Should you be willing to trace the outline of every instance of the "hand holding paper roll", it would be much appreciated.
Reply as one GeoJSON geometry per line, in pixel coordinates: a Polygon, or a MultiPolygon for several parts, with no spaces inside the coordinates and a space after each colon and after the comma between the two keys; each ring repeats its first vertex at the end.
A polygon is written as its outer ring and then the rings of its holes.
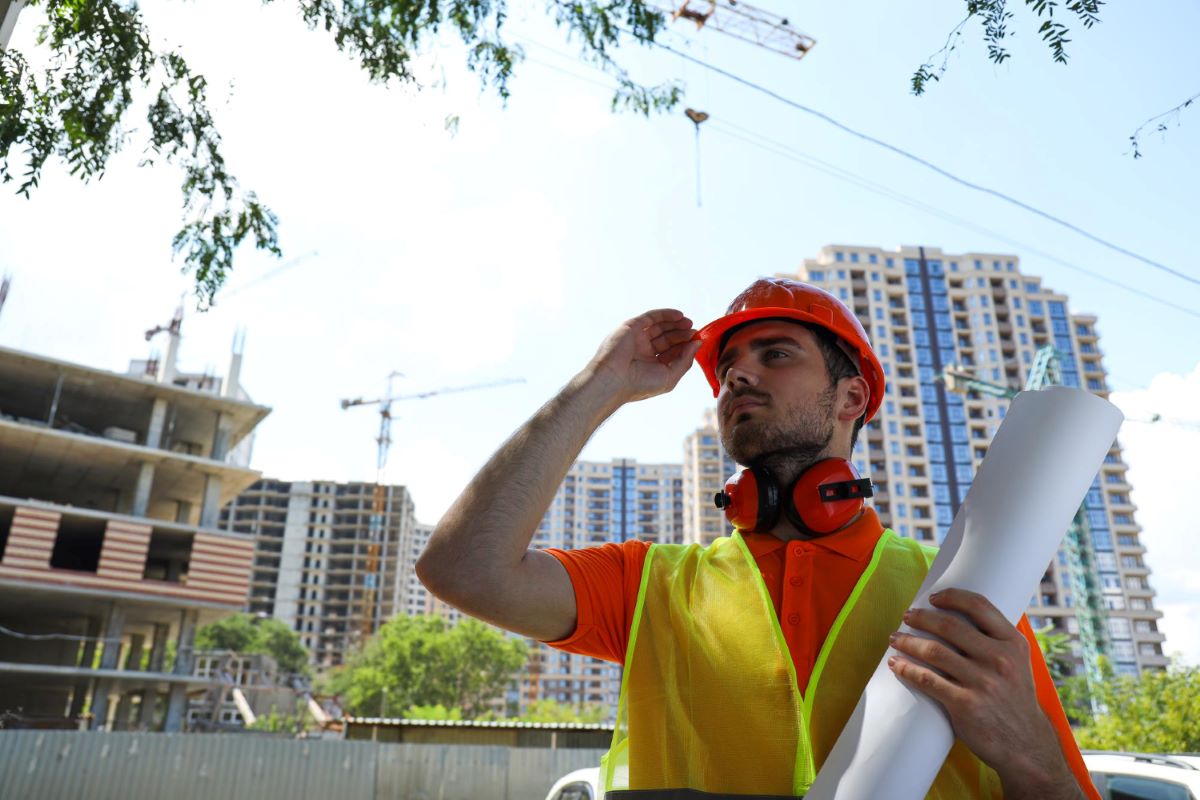
{"type": "MultiPolygon", "coordinates": [[[[982,595],[1011,626],[1020,616],[1070,524],[1120,426],[1123,417],[1116,407],[1089,392],[1052,386],[1041,391],[1020,393],[1014,400],[912,606],[916,609],[931,609],[930,594],[956,588],[982,595]]],[[[955,739],[954,732],[943,708],[926,694],[899,681],[887,664],[898,652],[890,647],[865,689],[856,708],[807,795],[810,800],[856,800],[877,797],[885,787],[889,798],[918,800],[926,795],[955,739]]]]}

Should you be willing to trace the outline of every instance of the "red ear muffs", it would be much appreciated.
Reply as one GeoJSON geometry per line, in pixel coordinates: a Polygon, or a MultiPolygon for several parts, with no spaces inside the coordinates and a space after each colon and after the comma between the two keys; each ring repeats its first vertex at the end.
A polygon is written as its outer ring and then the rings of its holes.
{"type": "Polygon", "coordinates": [[[851,521],[863,509],[865,498],[873,494],[870,479],[860,479],[851,462],[838,458],[829,458],[812,465],[801,474],[791,488],[791,502],[786,504],[784,510],[790,522],[802,532],[812,535],[826,535],[839,529],[851,521]]]}
{"type": "Polygon", "coordinates": [[[767,532],[777,524],[781,511],[779,486],[773,475],[766,468],[751,468],[739,472],[728,480],[723,491],[717,493],[713,499],[717,507],[724,510],[726,518],[738,529],[749,532],[767,532]]]}
{"type": "Polygon", "coordinates": [[[852,520],[863,508],[865,499],[873,494],[870,479],[860,479],[852,464],[844,459],[832,458],[817,462],[800,474],[783,503],[779,485],[770,471],[759,466],[741,471],[730,478],[723,491],[716,494],[714,500],[717,507],[723,509],[727,520],[739,530],[747,532],[769,532],[778,522],[781,512],[800,531],[811,536],[822,536],[836,531],[852,520]]]}

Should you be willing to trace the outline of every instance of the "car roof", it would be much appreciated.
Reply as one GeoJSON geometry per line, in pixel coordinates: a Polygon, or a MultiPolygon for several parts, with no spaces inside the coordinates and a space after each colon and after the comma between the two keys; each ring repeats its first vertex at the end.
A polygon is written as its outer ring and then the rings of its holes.
{"type": "Polygon", "coordinates": [[[1186,786],[1195,793],[1200,794],[1200,755],[1192,754],[1158,754],[1084,751],[1083,755],[1086,766],[1090,772],[1111,775],[1129,775],[1175,782],[1186,786]]]}

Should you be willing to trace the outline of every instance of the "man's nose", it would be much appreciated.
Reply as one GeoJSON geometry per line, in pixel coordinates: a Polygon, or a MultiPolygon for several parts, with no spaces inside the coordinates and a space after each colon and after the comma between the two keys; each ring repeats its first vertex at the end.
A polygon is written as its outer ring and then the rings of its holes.
{"type": "Polygon", "coordinates": [[[756,386],[758,382],[758,375],[752,370],[746,369],[740,364],[732,364],[726,371],[724,382],[727,387],[731,389],[737,386],[756,386]]]}

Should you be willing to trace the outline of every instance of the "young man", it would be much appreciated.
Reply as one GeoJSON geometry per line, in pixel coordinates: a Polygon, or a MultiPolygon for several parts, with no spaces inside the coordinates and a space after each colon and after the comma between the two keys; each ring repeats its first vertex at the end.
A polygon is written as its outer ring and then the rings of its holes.
{"type": "Polygon", "coordinates": [[[609,798],[803,797],[889,643],[906,656],[890,661],[896,676],[941,703],[958,738],[929,797],[1097,798],[1027,623],[1014,628],[984,597],[952,589],[930,599],[936,610],[906,611],[933,558],[932,550],[883,530],[873,509],[864,506],[848,461],[858,430],[881,405],[885,378],[859,321],[824,290],[793,281],[763,279],[736,298],[726,315],[697,332],[678,310],[657,309],[625,323],[604,342],[590,364],[503,445],[441,520],[416,568],[431,592],[473,616],[560,648],[623,663],[625,670],[614,740],[601,774],[609,798]],[[630,542],[572,551],[529,550],[529,542],[567,471],[592,433],[620,406],[673,390],[695,358],[716,393],[722,442],[735,461],[753,468],[731,485],[727,512],[739,528],[707,548],[630,542]],[[894,633],[902,620],[946,642],[894,633]]]}

